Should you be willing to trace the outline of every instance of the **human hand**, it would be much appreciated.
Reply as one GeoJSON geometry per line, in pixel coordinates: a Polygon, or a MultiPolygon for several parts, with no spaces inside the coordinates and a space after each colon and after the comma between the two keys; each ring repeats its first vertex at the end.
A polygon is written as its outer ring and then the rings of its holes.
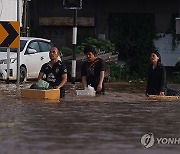
{"type": "Polygon", "coordinates": [[[149,95],[146,91],[145,96],[147,96],[148,98],[149,95]]]}
{"type": "Polygon", "coordinates": [[[53,88],[57,89],[60,89],[60,86],[56,86],[53,88]]]}
{"type": "Polygon", "coordinates": [[[160,92],[160,96],[165,96],[165,93],[164,92],[160,92]]]}
{"type": "Polygon", "coordinates": [[[101,91],[102,89],[102,84],[99,84],[97,87],[97,91],[101,91]]]}

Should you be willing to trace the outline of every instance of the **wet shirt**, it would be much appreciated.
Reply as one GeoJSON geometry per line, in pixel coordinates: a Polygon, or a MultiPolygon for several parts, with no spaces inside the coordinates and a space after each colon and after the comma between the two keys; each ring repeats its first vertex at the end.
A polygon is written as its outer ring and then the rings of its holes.
{"type": "Polygon", "coordinates": [[[49,83],[52,88],[53,86],[53,88],[61,83],[62,79],[62,75],[67,73],[67,70],[64,64],[60,61],[59,61],[55,63],[51,69],[51,65],[50,67],[49,62],[44,64],[45,65],[42,65],[40,72],[45,74],[46,75],[46,79],[45,80],[49,83]]]}
{"type": "MultiPolygon", "coordinates": [[[[86,76],[87,78],[87,84],[90,85],[96,89],[94,90],[96,90],[100,80],[100,73],[101,71],[105,71],[105,64],[103,60],[99,58],[98,58],[93,62],[91,62],[85,61],[82,66],[81,71],[81,76],[86,76]]],[[[102,91],[104,91],[104,85],[103,83],[102,91]]]]}
{"type": "Polygon", "coordinates": [[[164,66],[159,62],[155,68],[153,70],[152,65],[152,63],[148,68],[148,79],[146,91],[146,94],[153,95],[159,95],[161,91],[166,93],[166,71],[164,66]]]}

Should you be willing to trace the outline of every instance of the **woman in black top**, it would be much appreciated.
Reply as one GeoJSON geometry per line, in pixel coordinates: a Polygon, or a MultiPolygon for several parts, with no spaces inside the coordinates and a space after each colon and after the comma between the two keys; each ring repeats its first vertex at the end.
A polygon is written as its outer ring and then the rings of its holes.
{"type": "Polygon", "coordinates": [[[159,53],[155,51],[153,52],[152,52],[150,57],[151,63],[149,67],[148,68],[148,78],[146,91],[146,95],[166,95],[167,90],[166,83],[166,72],[165,68],[162,64],[161,61],[161,57],[159,53]]]}

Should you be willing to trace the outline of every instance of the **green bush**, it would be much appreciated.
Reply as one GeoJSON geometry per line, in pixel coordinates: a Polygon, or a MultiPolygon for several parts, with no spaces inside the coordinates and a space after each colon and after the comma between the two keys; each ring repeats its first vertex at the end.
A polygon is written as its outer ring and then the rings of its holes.
{"type": "Polygon", "coordinates": [[[93,37],[88,37],[84,39],[77,47],[77,53],[79,53],[83,52],[84,48],[87,44],[89,44],[95,47],[97,51],[102,51],[115,53],[115,44],[110,41],[111,40],[105,39],[101,39],[93,37]]]}
{"type": "Polygon", "coordinates": [[[63,56],[68,56],[72,55],[72,49],[71,49],[67,47],[62,47],[61,49],[63,56]]]}
{"type": "Polygon", "coordinates": [[[112,64],[107,64],[110,68],[110,81],[114,82],[115,81],[128,81],[129,79],[129,70],[127,65],[123,66],[119,65],[115,63],[110,63],[112,64]]]}
{"type": "Polygon", "coordinates": [[[119,52],[119,56],[120,60],[126,61],[129,67],[129,76],[141,78],[143,78],[147,75],[146,71],[150,61],[149,60],[150,52],[155,49],[153,41],[154,37],[155,39],[156,33],[154,23],[154,16],[150,14],[118,14],[117,16],[113,16],[111,19],[111,23],[112,27],[111,28],[114,33],[112,40],[116,45],[116,47],[119,52]]]}

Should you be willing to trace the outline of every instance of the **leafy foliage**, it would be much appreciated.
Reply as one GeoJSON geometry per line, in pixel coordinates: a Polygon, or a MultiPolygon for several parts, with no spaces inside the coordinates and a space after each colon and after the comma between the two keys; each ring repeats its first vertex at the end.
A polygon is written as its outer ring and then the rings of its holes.
{"type": "Polygon", "coordinates": [[[77,53],[79,53],[83,52],[84,48],[87,44],[89,44],[95,47],[97,50],[98,51],[113,52],[114,54],[115,50],[115,44],[111,42],[111,41],[107,39],[103,39],[92,37],[88,37],[84,39],[83,42],[79,43],[81,44],[77,46],[77,53]]]}
{"type": "Polygon", "coordinates": [[[138,76],[142,78],[147,75],[146,74],[147,65],[149,64],[149,55],[152,50],[154,50],[154,46],[153,39],[155,38],[156,34],[154,23],[154,16],[150,14],[118,14],[117,16],[115,15],[111,17],[111,24],[109,25],[112,25],[111,30],[113,34],[112,37],[113,42],[115,42],[117,49],[119,52],[119,59],[124,60],[126,61],[129,67],[129,71],[130,75],[138,74],[138,76]]]}
{"type": "Polygon", "coordinates": [[[63,56],[68,56],[72,55],[72,49],[71,49],[67,47],[62,47],[61,49],[63,56]]]}
{"type": "MultiPolygon", "coordinates": [[[[115,44],[110,41],[111,40],[105,39],[101,39],[94,37],[89,37],[85,38],[82,42],[80,42],[78,46],[77,44],[77,49],[76,53],[78,54],[79,53],[83,53],[84,49],[84,47],[88,44],[89,44],[95,47],[97,51],[99,51],[110,52],[115,53],[115,44]]],[[[62,47],[61,49],[62,51],[64,56],[68,56],[72,55],[72,49],[71,49],[67,47],[62,47]]]]}
{"type": "Polygon", "coordinates": [[[115,63],[109,63],[111,64],[107,64],[110,68],[110,81],[113,81],[111,82],[116,81],[127,81],[129,79],[129,75],[128,77],[129,73],[128,66],[121,66],[115,63]]]}

